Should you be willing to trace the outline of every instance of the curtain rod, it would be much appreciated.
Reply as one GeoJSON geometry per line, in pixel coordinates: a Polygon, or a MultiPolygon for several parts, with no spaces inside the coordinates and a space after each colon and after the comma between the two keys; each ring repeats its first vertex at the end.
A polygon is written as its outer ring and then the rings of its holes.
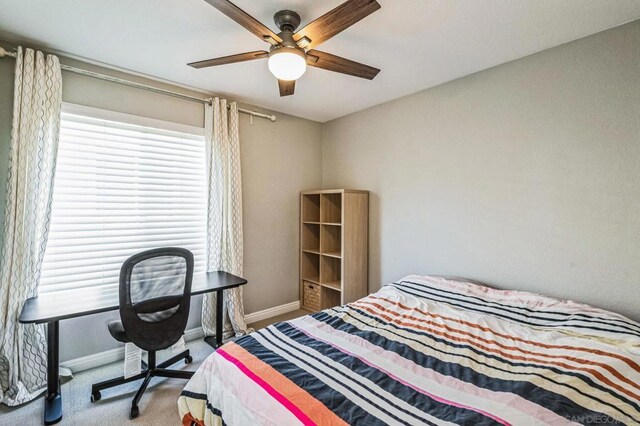
{"type": "MultiPolygon", "coordinates": [[[[187,95],[172,91],[127,80],[122,79],[86,70],[63,64],[61,64],[61,69],[70,72],[78,74],[135,88],[178,98],[190,101],[202,103],[211,104],[210,100],[187,95]]],[[[268,119],[273,122],[277,121],[275,115],[269,115],[241,108],[238,108],[238,111],[253,116],[268,119]]],[[[15,58],[18,54],[6,50],[0,47],[0,58],[7,56],[15,58]]]]}

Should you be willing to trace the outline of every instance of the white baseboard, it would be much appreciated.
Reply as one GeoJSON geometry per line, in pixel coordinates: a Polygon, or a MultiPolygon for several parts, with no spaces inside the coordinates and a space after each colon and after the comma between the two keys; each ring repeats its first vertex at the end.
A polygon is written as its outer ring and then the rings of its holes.
{"type": "Polygon", "coordinates": [[[117,348],[105,351],[94,354],[73,359],[59,363],[61,368],[68,368],[74,373],[90,369],[115,362],[124,358],[124,347],[117,348]]]}
{"type": "Polygon", "coordinates": [[[294,301],[286,304],[270,308],[260,311],[245,315],[245,322],[248,324],[254,323],[260,321],[280,315],[300,309],[300,301],[294,301]]]}
{"type": "MultiPolygon", "coordinates": [[[[124,359],[124,346],[118,348],[109,350],[90,355],[77,358],[62,362],[59,367],[70,369],[74,373],[106,365],[124,359]]],[[[252,323],[276,316],[291,312],[300,308],[300,302],[296,301],[290,303],[263,310],[245,315],[245,323],[252,323]]],[[[201,327],[196,327],[185,331],[185,341],[190,341],[202,338],[204,334],[201,327]]]]}
{"type": "MultiPolygon", "coordinates": [[[[124,357],[124,347],[117,348],[73,359],[60,363],[60,368],[68,368],[74,373],[98,367],[122,360],[124,357]]],[[[185,331],[184,336],[186,341],[196,340],[205,336],[201,327],[196,327],[185,331]]]]}

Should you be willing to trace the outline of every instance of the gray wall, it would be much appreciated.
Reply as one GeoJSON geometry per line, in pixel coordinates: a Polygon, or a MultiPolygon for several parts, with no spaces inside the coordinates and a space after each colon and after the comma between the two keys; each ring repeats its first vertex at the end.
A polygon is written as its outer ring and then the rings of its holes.
{"type": "Polygon", "coordinates": [[[370,206],[370,290],[410,273],[458,275],[482,280],[503,288],[523,289],[588,302],[640,319],[640,20],[324,124],[323,127],[323,186],[367,189],[372,191],[370,206]]]}
{"type": "MultiPolygon", "coordinates": [[[[297,242],[298,238],[298,194],[301,190],[319,187],[321,182],[321,124],[276,112],[278,118],[275,123],[255,117],[251,125],[248,115],[240,114],[240,125],[243,189],[245,246],[245,276],[250,282],[245,288],[245,310],[249,313],[298,300],[297,276],[298,272],[297,242]]],[[[203,126],[203,105],[195,103],[63,72],[63,101],[196,126],[203,126]]],[[[106,323],[118,317],[117,312],[61,321],[61,360],[66,360],[114,348],[119,345],[107,334],[106,323]]],[[[7,171],[13,97],[13,59],[2,59],[0,63],[0,183],[0,224],[6,203],[4,183],[7,171]]],[[[72,60],[61,58],[63,63],[204,97],[200,94],[72,60]]],[[[192,313],[188,327],[198,327],[201,297],[193,299],[192,313]]],[[[261,110],[251,106],[243,105],[247,108],[261,110]]]]}

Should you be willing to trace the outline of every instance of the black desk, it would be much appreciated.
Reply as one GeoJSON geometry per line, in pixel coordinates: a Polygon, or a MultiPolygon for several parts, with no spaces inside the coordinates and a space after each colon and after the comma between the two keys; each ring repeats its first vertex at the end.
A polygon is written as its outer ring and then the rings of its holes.
{"type": "MultiPolygon", "coordinates": [[[[47,390],[45,398],[44,421],[45,425],[55,424],[61,420],[63,411],[59,378],[59,321],[61,320],[115,310],[119,308],[118,286],[110,286],[106,288],[96,287],[92,288],[69,290],[52,293],[46,293],[36,297],[28,299],[25,303],[19,318],[19,323],[33,323],[40,324],[47,323],[47,340],[48,344],[47,363],[47,390]]],[[[202,274],[197,274],[193,276],[191,296],[211,292],[217,292],[216,327],[216,336],[215,347],[222,345],[223,301],[222,290],[238,287],[247,283],[246,279],[221,271],[202,274]]]]}

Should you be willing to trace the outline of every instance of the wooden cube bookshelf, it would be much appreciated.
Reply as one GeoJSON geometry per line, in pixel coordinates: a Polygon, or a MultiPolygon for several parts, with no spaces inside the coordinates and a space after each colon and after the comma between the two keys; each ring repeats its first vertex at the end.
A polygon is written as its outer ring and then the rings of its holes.
{"type": "Polygon", "coordinates": [[[352,302],[368,294],[368,191],[338,189],[328,190],[305,191],[300,195],[300,298],[304,310],[315,311],[352,302]]]}

